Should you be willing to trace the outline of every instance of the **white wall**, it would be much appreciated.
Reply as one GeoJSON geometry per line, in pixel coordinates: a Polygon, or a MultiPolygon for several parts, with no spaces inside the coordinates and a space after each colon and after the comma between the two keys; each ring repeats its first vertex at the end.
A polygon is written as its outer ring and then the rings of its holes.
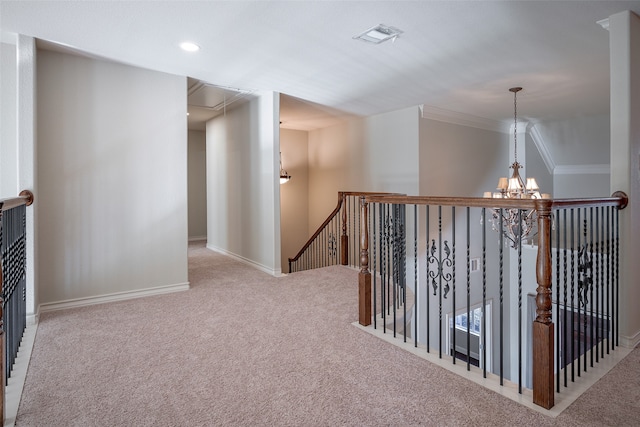
{"type": "Polygon", "coordinates": [[[482,197],[485,191],[495,191],[500,177],[510,175],[509,150],[509,140],[508,135],[497,132],[448,123],[425,118],[420,120],[420,195],[438,196],[482,197]]]}
{"type": "Polygon", "coordinates": [[[0,172],[0,198],[16,197],[21,190],[18,189],[17,176],[18,157],[17,120],[16,114],[17,106],[17,79],[16,48],[15,44],[0,43],[0,172]]]}
{"type": "Polygon", "coordinates": [[[419,187],[418,182],[420,165],[419,150],[419,129],[420,111],[417,106],[369,117],[365,121],[365,136],[366,140],[365,151],[363,159],[369,161],[368,166],[363,172],[368,171],[367,180],[370,184],[371,191],[397,192],[409,195],[418,195],[419,187]]]}
{"type": "Polygon", "coordinates": [[[372,191],[397,192],[413,195],[418,193],[418,171],[420,166],[418,155],[418,122],[420,113],[418,106],[360,119],[351,119],[337,125],[309,132],[309,194],[314,195],[309,200],[309,233],[313,233],[335,207],[339,191],[372,191]]]}
{"type": "Polygon", "coordinates": [[[187,169],[186,86],[185,78],[62,53],[38,51],[37,80],[38,95],[37,116],[38,193],[36,206],[39,220],[37,230],[40,303],[45,303],[174,285],[184,285],[187,281],[187,169]]]}
{"type": "Polygon", "coordinates": [[[623,346],[634,347],[640,342],[640,311],[637,306],[640,296],[640,266],[638,262],[640,226],[640,47],[640,17],[626,10],[610,17],[609,22],[611,80],[611,191],[622,190],[629,196],[629,204],[620,214],[620,235],[627,238],[621,238],[620,282],[621,286],[620,305],[620,341],[623,346]]]}
{"type": "MultiPolygon", "coordinates": [[[[17,144],[17,189],[29,189],[36,195],[38,194],[37,177],[37,158],[36,141],[37,135],[36,112],[37,91],[36,86],[36,67],[37,63],[36,42],[34,38],[22,35],[16,35],[17,59],[17,92],[16,114],[17,144]]],[[[26,258],[32,261],[27,263],[26,274],[26,303],[27,321],[36,320],[37,312],[39,305],[38,282],[38,268],[39,262],[36,231],[38,222],[37,213],[37,200],[26,213],[26,233],[27,237],[26,258]]]]}
{"type": "Polygon", "coordinates": [[[311,236],[337,205],[339,191],[372,191],[372,184],[367,182],[364,177],[368,175],[368,166],[364,156],[364,121],[360,119],[352,119],[330,127],[309,131],[308,156],[309,202],[309,224],[308,236],[311,236]]]}
{"type": "Polygon", "coordinates": [[[207,247],[233,256],[271,274],[277,275],[281,274],[279,160],[279,96],[272,92],[267,92],[208,122],[206,127],[207,151],[207,247]]]}
{"type": "MultiPolygon", "coordinates": [[[[35,39],[26,36],[3,33],[0,48],[0,198],[16,197],[21,190],[28,189],[37,194],[35,186],[35,113],[35,39]]],[[[35,221],[34,206],[27,209],[26,219],[27,247],[27,258],[32,261],[26,264],[26,308],[29,321],[36,312],[38,297],[35,287],[37,255],[34,239],[35,221]]]]}
{"type": "Polygon", "coordinates": [[[611,194],[609,190],[610,172],[610,121],[608,115],[598,115],[586,117],[578,117],[564,120],[540,122],[536,124],[536,130],[544,142],[555,167],[553,171],[553,190],[539,183],[544,192],[550,193],[556,198],[595,197],[605,197],[611,194]]]}
{"type": "Polygon", "coordinates": [[[206,224],[207,226],[206,175],[206,135],[204,131],[190,130],[188,132],[188,231],[189,239],[195,239],[206,238],[207,233],[206,224]]]}
{"type": "Polygon", "coordinates": [[[611,195],[610,186],[610,174],[608,173],[593,171],[585,173],[581,173],[579,167],[575,169],[554,174],[554,184],[552,193],[554,198],[574,198],[607,197],[611,195]]]}
{"type": "Polygon", "coordinates": [[[610,122],[608,113],[594,116],[578,117],[561,120],[538,122],[536,126],[537,130],[543,138],[555,165],[575,165],[608,164],[609,160],[610,122]]]}
{"type": "Polygon", "coordinates": [[[547,167],[539,151],[531,137],[527,134],[525,139],[526,143],[525,147],[526,169],[526,177],[534,177],[540,189],[540,193],[546,193],[556,197],[555,178],[554,174],[547,167]]]}
{"type": "Polygon", "coordinates": [[[310,237],[308,223],[308,202],[309,198],[308,185],[308,131],[280,129],[280,148],[282,155],[283,168],[293,177],[287,183],[280,186],[281,206],[281,232],[282,260],[281,264],[283,272],[289,272],[288,258],[295,256],[310,237]]]}

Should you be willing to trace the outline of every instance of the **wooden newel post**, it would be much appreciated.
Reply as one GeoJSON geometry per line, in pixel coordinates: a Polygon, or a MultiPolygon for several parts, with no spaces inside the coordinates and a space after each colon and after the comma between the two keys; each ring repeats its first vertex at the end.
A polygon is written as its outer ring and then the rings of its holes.
{"type": "Polygon", "coordinates": [[[538,218],[538,231],[539,239],[536,268],[537,288],[536,304],[537,308],[536,312],[537,316],[533,324],[533,403],[548,409],[554,407],[554,326],[552,320],[552,293],[551,289],[552,281],[551,236],[551,214],[552,200],[544,200],[536,200],[536,206],[538,218]]]}
{"type": "Polygon", "coordinates": [[[342,225],[341,244],[341,265],[348,265],[349,249],[349,241],[347,231],[347,213],[346,198],[346,194],[340,191],[342,213],[341,218],[342,225]]]}
{"type": "Polygon", "coordinates": [[[369,270],[368,228],[368,206],[364,196],[360,196],[361,219],[360,222],[360,262],[361,268],[359,274],[359,323],[364,326],[370,325],[372,317],[371,308],[371,274],[369,270]]]}

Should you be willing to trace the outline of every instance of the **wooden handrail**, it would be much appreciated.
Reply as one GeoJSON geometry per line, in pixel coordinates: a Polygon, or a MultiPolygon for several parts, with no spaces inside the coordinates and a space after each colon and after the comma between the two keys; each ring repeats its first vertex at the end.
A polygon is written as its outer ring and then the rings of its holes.
{"type": "Polygon", "coordinates": [[[12,198],[8,198],[0,200],[0,213],[22,205],[30,206],[34,202],[34,197],[33,193],[29,190],[24,190],[20,192],[19,197],[12,198]]]}
{"type": "Polygon", "coordinates": [[[628,198],[624,192],[615,192],[611,197],[603,198],[575,198],[553,199],[522,199],[471,197],[424,196],[415,196],[379,195],[365,196],[365,202],[371,203],[408,204],[426,205],[459,206],[495,208],[536,209],[538,202],[547,201],[551,203],[551,209],[568,208],[576,208],[602,206],[616,206],[623,210],[626,206],[628,202],[628,198]]]}

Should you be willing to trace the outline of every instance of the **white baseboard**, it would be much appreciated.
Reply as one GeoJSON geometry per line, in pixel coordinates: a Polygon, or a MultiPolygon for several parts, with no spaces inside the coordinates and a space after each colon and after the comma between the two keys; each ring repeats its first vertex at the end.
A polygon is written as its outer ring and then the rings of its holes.
{"type": "Polygon", "coordinates": [[[120,292],[92,297],[79,298],[49,303],[39,304],[39,313],[92,305],[118,301],[128,300],[137,298],[164,294],[189,290],[191,285],[187,282],[183,283],[156,287],[137,290],[120,292]]]}
{"type": "Polygon", "coordinates": [[[205,235],[203,236],[193,236],[188,238],[188,241],[191,242],[201,241],[205,241],[207,240],[207,236],[205,235]]]}
{"type": "Polygon", "coordinates": [[[26,324],[29,325],[37,325],[37,324],[39,321],[39,306],[38,308],[38,312],[34,314],[27,314],[26,317],[26,324]]]}
{"type": "Polygon", "coordinates": [[[278,277],[282,276],[281,268],[276,269],[272,269],[266,266],[249,259],[228,251],[224,249],[218,248],[210,244],[207,244],[206,247],[211,250],[222,254],[230,257],[238,261],[257,269],[273,276],[278,277]]]}
{"type": "Polygon", "coordinates": [[[619,336],[619,342],[621,346],[626,348],[633,349],[640,344],[640,331],[639,331],[634,334],[634,335],[630,337],[624,336],[619,336]]]}

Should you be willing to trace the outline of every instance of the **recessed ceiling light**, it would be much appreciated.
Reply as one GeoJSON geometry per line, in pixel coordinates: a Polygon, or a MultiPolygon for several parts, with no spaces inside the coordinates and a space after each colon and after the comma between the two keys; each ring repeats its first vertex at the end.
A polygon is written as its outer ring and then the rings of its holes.
{"type": "Polygon", "coordinates": [[[396,28],[387,26],[380,24],[369,29],[360,34],[353,37],[353,39],[358,39],[370,43],[379,44],[387,40],[391,39],[394,41],[403,31],[396,28]]]}
{"type": "Polygon", "coordinates": [[[200,48],[198,45],[192,42],[184,42],[180,44],[180,47],[184,50],[188,52],[195,52],[199,50],[200,48]]]}

